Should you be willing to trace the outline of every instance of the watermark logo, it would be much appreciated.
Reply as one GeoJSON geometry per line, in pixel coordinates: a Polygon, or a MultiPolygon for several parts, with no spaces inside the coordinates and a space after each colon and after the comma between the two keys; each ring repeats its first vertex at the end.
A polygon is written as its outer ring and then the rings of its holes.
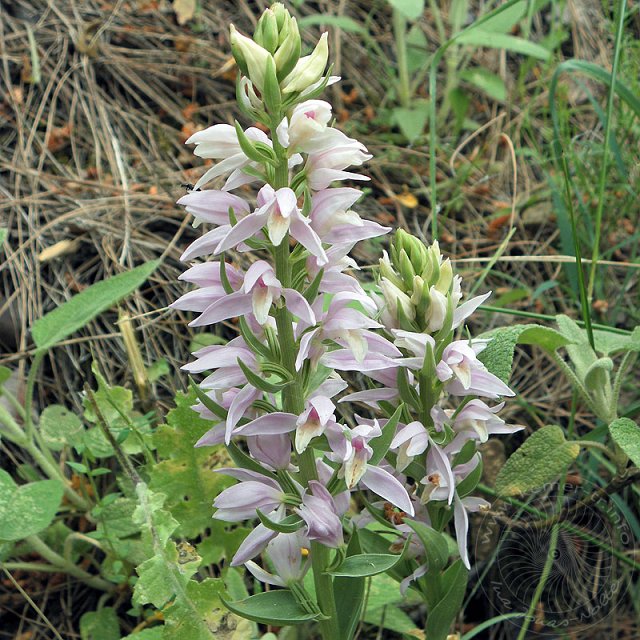
{"type": "MultiPolygon", "coordinates": [[[[476,541],[476,556],[487,558],[489,569],[481,582],[482,589],[500,614],[520,612],[531,615],[537,638],[557,637],[559,630],[585,629],[602,622],[625,596],[624,563],[632,556],[636,541],[630,526],[612,498],[598,488],[583,481],[546,485],[534,494],[515,500],[508,498],[496,500],[491,509],[482,518],[476,541]]],[[[515,617],[510,623],[520,624],[515,617]]]]}

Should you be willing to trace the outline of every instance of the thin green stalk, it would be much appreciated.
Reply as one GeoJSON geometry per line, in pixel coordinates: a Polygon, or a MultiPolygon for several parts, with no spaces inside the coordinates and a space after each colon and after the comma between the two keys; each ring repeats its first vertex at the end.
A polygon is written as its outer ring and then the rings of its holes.
{"type": "Polygon", "coordinates": [[[38,374],[43,359],[46,352],[42,351],[36,351],[33,361],[31,365],[27,379],[25,393],[25,400],[24,404],[25,408],[25,431],[27,439],[31,439],[32,437],[34,427],[33,420],[33,397],[37,374],[38,374]]]}
{"type": "Polygon", "coordinates": [[[67,560],[52,549],[40,538],[35,535],[31,535],[24,540],[39,554],[50,563],[58,568],[58,570],[77,578],[92,587],[104,591],[112,591],[116,586],[99,577],[86,572],[67,560]]]}
{"type": "Polygon", "coordinates": [[[620,0],[618,10],[618,21],[616,31],[613,60],[607,105],[605,125],[605,133],[603,145],[603,154],[598,189],[598,199],[595,224],[595,233],[588,287],[588,301],[592,301],[598,261],[604,203],[604,196],[611,134],[613,107],[615,92],[615,86],[620,56],[626,5],[628,0],[620,0]]]}
{"type": "Polygon", "coordinates": [[[579,237],[577,231],[573,201],[573,197],[571,191],[569,171],[564,151],[561,155],[561,161],[563,172],[566,194],[567,203],[574,245],[574,251],[576,262],[576,267],[583,320],[591,348],[595,350],[595,345],[593,333],[591,315],[588,296],[585,284],[579,237]]]}
{"type": "MultiPolygon", "coordinates": [[[[545,321],[554,321],[555,317],[550,315],[505,308],[488,305],[482,305],[477,309],[490,313],[496,313],[540,320],[545,321]]],[[[591,327],[597,330],[604,331],[615,334],[627,336],[631,334],[630,331],[601,324],[593,323],[591,327]]],[[[581,326],[585,323],[577,319],[576,323],[581,326]]]]}
{"type": "MultiPolygon", "coordinates": [[[[531,622],[535,619],[534,614],[548,580],[555,558],[560,529],[560,524],[556,523],[552,527],[548,551],[543,570],[527,612],[526,616],[524,617],[523,624],[518,635],[517,640],[525,640],[531,622]]],[[[564,481],[558,484],[559,490],[555,506],[557,512],[559,513],[563,496],[564,481]]]]}
{"type": "Polygon", "coordinates": [[[400,11],[393,9],[393,26],[397,59],[398,73],[398,96],[401,107],[409,108],[411,98],[409,76],[407,58],[406,35],[406,20],[400,11]]]}

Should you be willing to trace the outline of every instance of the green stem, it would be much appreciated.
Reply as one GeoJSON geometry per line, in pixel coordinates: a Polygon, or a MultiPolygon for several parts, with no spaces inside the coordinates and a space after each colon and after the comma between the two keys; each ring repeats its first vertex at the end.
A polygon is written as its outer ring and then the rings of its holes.
{"type": "MultiPolygon", "coordinates": [[[[330,561],[330,549],[317,542],[311,542],[311,557],[317,601],[321,611],[327,618],[319,622],[323,640],[336,640],[340,637],[332,577],[325,573],[330,561]]],[[[286,307],[282,306],[276,310],[275,317],[282,360],[281,364],[290,372],[293,382],[283,390],[283,404],[285,411],[298,415],[304,411],[304,394],[301,377],[295,369],[296,346],[291,315],[286,307]]],[[[288,233],[275,249],[275,273],[283,287],[291,287],[291,273],[289,239],[288,233]]],[[[305,485],[318,478],[315,455],[312,447],[308,447],[298,458],[301,477],[305,485]]],[[[274,189],[288,186],[288,175],[287,160],[284,150],[278,146],[274,135],[274,149],[281,160],[275,172],[274,189]]]]}
{"type": "Polygon", "coordinates": [[[406,37],[406,21],[403,15],[397,10],[393,10],[393,27],[395,40],[399,80],[398,85],[398,96],[401,107],[409,108],[411,98],[407,58],[406,37]]]}
{"type": "Polygon", "coordinates": [[[28,374],[25,392],[25,400],[24,404],[25,408],[25,431],[27,439],[31,440],[34,428],[33,419],[33,397],[36,379],[42,361],[46,352],[42,351],[36,351],[35,355],[28,374]]]}
{"type": "MultiPolygon", "coordinates": [[[[531,622],[535,619],[534,614],[548,580],[555,558],[555,552],[557,547],[560,529],[560,524],[556,523],[552,527],[548,551],[543,570],[527,612],[526,616],[524,617],[523,624],[518,635],[517,640],[525,640],[531,622]]],[[[556,500],[556,511],[559,511],[562,503],[564,482],[559,484],[559,491],[556,500]]]]}
{"type": "Polygon", "coordinates": [[[605,125],[605,132],[603,146],[603,154],[598,189],[598,198],[595,225],[595,232],[590,273],[589,277],[588,292],[589,302],[593,297],[599,252],[604,202],[604,198],[612,123],[613,104],[615,95],[615,86],[620,56],[626,5],[627,0],[620,0],[618,10],[619,11],[611,75],[611,82],[609,88],[605,125]]]}
{"type": "Polygon", "coordinates": [[[67,560],[62,556],[53,551],[42,539],[35,535],[31,535],[24,540],[39,554],[46,560],[61,571],[79,579],[93,588],[105,591],[112,591],[116,586],[103,579],[98,576],[92,575],[86,572],[67,560]]]}

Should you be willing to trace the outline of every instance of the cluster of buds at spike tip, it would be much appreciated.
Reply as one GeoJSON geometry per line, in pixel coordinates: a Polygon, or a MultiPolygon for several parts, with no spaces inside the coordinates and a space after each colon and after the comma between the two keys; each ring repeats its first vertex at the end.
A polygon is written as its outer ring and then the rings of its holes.
{"type": "Polygon", "coordinates": [[[437,240],[427,247],[421,240],[399,229],[394,235],[390,248],[391,257],[385,252],[379,263],[380,286],[384,297],[387,324],[399,329],[431,333],[440,332],[447,334],[458,327],[489,295],[478,296],[459,306],[462,296],[460,276],[454,274],[450,259],[443,259],[437,240]]]}
{"type": "MultiPolygon", "coordinates": [[[[354,275],[360,268],[349,254],[359,241],[385,236],[391,229],[361,218],[355,209],[362,192],[334,182],[369,180],[365,175],[347,170],[371,159],[365,146],[331,126],[332,106],[316,97],[328,82],[326,33],[309,56],[299,58],[299,36],[295,21],[279,3],[262,14],[253,40],[232,29],[232,48],[242,72],[240,101],[264,127],[216,124],[194,134],[186,143],[195,144],[195,155],[216,161],[196,183],[196,189],[227,175],[221,189],[194,190],[178,201],[198,222],[211,227],[182,253],[182,261],[199,260],[180,279],[198,286],[171,305],[174,309],[199,314],[190,324],[199,328],[237,318],[238,335],[225,344],[214,344],[195,351],[185,371],[205,375],[196,388],[198,401],[193,410],[213,423],[196,446],[224,445],[237,467],[215,470],[239,481],[214,498],[215,518],[230,522],[260,519],[230,560],[232,565],[245,565],[261,581],[289,589],[303,607],[312,608],[302,582],[306,571],[313,571],[317,595],[330,588],[329,565],[349,552],[346,537],[368,522],[365,512],[351,518],[355,500],[366,492],[368,512],[404,541],[411,533],[404,521],[413,518],[442,532],[452,516],[463,563],[470,566],[466,551],[468,513],[484,503],[469,496],[479,480],[481,457],[476,446],[492,435],[517,431],[496,415],[513,391],[478,359],[488,340],[461,340],[455,331],[489,294],[462,302],[461,280],[435,242],[430,246],[399,230],[380,263],[378,290],[367,292],[354,275]],[[366,388],[344,394],[356,372],[366,388]],[[381,504],[403,515],[385,519],[381,504]],[[246,257],[251,250],[261,251],[259,259],[246,257]],[[332,554],[334,558],[319,568],[318,563],[332,554]]],[[[424,573],[423,549],[416,552],[409,581],[424,573]]]]}
{"type": "Polygon", "coordinates": [[[238,97],[240,105],[257,120],[264,114],[274,115],[283,109],[289,108],[297,101],[298,97],[311,98],[319,94],[330,81],[330,77],[324,77],[328,59],[327,33],[323,34],[310,55],[300,58],[302,44],[296,20],[281,3],[276,3],[264,11],[251,38],[239,33],[232,24],[230,30],[231,50],[242,74],[238,81],[238,97]]]}

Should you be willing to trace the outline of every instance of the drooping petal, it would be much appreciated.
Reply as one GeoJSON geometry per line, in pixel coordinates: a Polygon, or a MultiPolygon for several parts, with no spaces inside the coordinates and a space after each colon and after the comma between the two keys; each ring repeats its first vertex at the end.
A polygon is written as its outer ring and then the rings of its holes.
{"type": "Polygon", "coordinates": [[[309,304],[302,294],[293,289],[285,288],[282,293],[290,312],[305,322],[310,326],[316,325],[316,318],[309,304]]]}
{"type": "Polygon", "coordinates": [[[298,416],[289,413],[279,412],[266,414],[236,429],[236,434],[244,436],[271,435],[287,433],[295,430],[298,416]]]}
{"type": "Polygon", "coordinates": [[[467,539],[469,522],[466,510],[461,500],[456,493],[454,500],[454,523],[458,547],[461,559],[467,570],[470,570],[470,565],[467,548],[467,539]]]}
{"type": "Polygon", "coordinates": [[[244,315],[252,310],[252,299],[251,295],[240,292],[235,292],[217,300],[204,310],[198,318],[188,324],[194,327],[214,324],[233,317],[238,317],[244,315]]]}
{"type": "Polygon", "coordinates": [[[226,423],[225,440],[225,444],[229,444],[233,431],[237,424],[244,415],[247,410],[253,403],[257,399],[261,396],[261,392],[253,387],[248,383],[235,397],[229,409],[226,423]]]}
{"type": "Polygon", "coordinates": [[[189,245],[180,257],[181,262],[186,262],[203,255],[212,254],[221,241],[231,230],[231,225],[223,225],[206,233],[189,245]]]}
{"type": "Polygon", "coordinates": [[[266,215],[262,214],[253,213],[240,220],[236,225],[231,228],[221,241],[215,250],[215,255],[235,247],[240,243],[248,239],[261,229],[266,223],[266,215]]]}
{"type": "Polygon", "coordinates": [[[285,587],[286,585],[282,579],[266,571],[253,561],[248,561],[244,565],[252,575],[261,582],[275,586],[285,587]]]}
{"type": "Polygon", "coordinates": [[[468,317],[473,314],[478,307],[486,300],[490,297],[492,292],[488,292],[488,293],[475,297],[467,301],[454,310],[452,329],[457,329],[464,321],[468,317]]]}
{"type": "Polygon", "coordinates": [[[361,480],[363,485],[378,495],[412,516],[414,515],[414,508],[405,487],[393,476],[385,470],[379,467],[368,465],[365,473],[361,480]]]}

